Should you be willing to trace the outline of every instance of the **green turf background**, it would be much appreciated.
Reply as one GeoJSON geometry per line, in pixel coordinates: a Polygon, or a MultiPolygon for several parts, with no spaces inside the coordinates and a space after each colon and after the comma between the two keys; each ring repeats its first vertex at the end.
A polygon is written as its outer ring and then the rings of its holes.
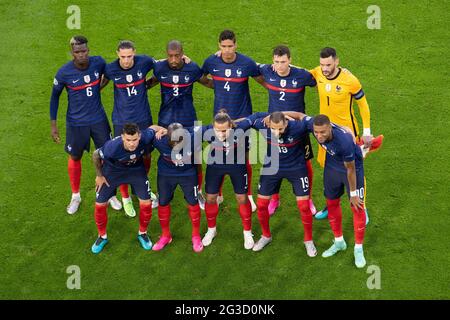
{"type": "MultiPolygon", "coordinates": [[[[334,4],[316,1],[95,1],[4,1],[0,1],[0,76],[0,298],[55,299],[386,299],[449,299],[449,164],[449,43],[450,2],[442,1],[342,1],[334,4]],[[206,57],[217,50],[217,36],[226,27],[237,32],[239,50],[259,62],[270,63],[272,47],[283,42],[291,47],[294,64],[312,68],[318,65],[318,51],[325,46],[336,46],[342,64],[361,80],[371,108],[373,133],[386,135],[383,149],[365,162],[368,191],[367,203],[371,220],[366,235],[365,251],[368,265],[380,266],[381,290],[369,290],[366,285],[369,274],[353,265],[353,226],[348,204],[344,204],[344,231],[349,247],[347,251],[327,260],[319,256],[313,259],[306,257],[302,241],[303,232],[290,187],[283,183],[281,209],[271,221],[274,242],[260,253],[243,250],[240,221],[229,181],[225,185],[225,200],[218,219],[218,238],[199,255],[191,252],[190,225],[180,191],[173,204],[173,243],[161,252],[143,252],[136,240],[137,221],[110,210],[108,232],[110,244],[96,257],[89,250],[97,234],[93,218],[94,172],[89,155],[84,156],[81,189],[83,201],[78,214],[69,217],[64,211],[71,194],[66,171],[67,158],[62,145],[54,144],[50,138],[49,101],[53,77],[59,67],[69,59],[68,41],[72,35],[80,33],[88,37],[92,55],[101,55],[108,61],[114,59],[118,39],[133,39],[139,51],[162,59],[166,42],[174,37],[183,41],[186,54],[201,65],[206,57]],[[81,31],[66,28],[67,6],[77,4],[81,9],[81,31]],[[368,30],[366,9],[371,3],[381,7],[381,30],[368,30]],[[66,267],[77,264],[81,269],[81,290],[68,290],[66,267]]],[[[196,84],[194,94],[198,115],[205,122],[210,120],[214,92],[196,84]]],[[[332,234],[327,221],[314,221],[314,237],[320,253],[331,244],[332,234]]],[[[251,79],[251,91],[255,111],[266,111],[268,94],[251,79]]],[[[317,207],[323,206],[321,171],[314,160],[315,175],[314,192],[317,207]]],[[[306,97],[309,114],[318,113],[316,89],[308,89],[306,97]]],[[[65,134],[66,93],[62,94],[58,119],[61,136],[65,134]]],[[[110,84],[101,95],[108,115],[112,112],[112,88],[110,84]]],[[[159,109],[159,88],[149,92],[154,119],[159,109]]],[[[150,227],[151,238],[156,241],[160,230],[155,211],[150,227]]],[[[254,234],[259,238],[260,230],[254,214],[254,234]]],[[[256,191],[258,174],[254,169],[253,187],[256,191]]],[[[156,170],[153,166],[151,173],[153,187],[156,170]]],[[[202,232],[207,227],[202,215],[202,232]]]]}

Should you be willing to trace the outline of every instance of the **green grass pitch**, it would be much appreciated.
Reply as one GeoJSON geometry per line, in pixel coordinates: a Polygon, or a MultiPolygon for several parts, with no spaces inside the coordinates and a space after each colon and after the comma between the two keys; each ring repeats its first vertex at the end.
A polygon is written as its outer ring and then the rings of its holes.
{"type": "MultiPolygon", "coordinates": [[[[0,54],[0,187],[0,298],[7,299],[384,299],[450,299],[448,238],[449,212],[449,111],[450,91],[448,85],[450,65],[448,61],[450,4],[442,1],[342,1],[333,5],[317,1],[122,1],[4,1],[0,3],[0,32],[2,36],[0,54]],[[166,41],[176,38],[183,41],[186,54],[201,65],[206,57],[217,50],[217,35],[226,27],[237,33],[239,51],[262,63],[271,63],[271,49],[280,42],[290,46],[294,64],[309,68],[317,67],[319,50],[326,45],[336,47],[342,64],[361,80],[371,108],[373,133],[385,135],[385,143],[381,151],[369,157],[365,163],[368,191],[367,203],[371,221],[366,232],[365,251],[368,266],[379,266],[381,273],[381,289],[367,289],[367,268],[359,270],[353,264],[353,225],[348,203],[343,204],[344,231],[349,247],[346,252],[329,259],[307,257],[302,243],[303,231],[290,186],[283,184],[281,208],[271,221],[274,242],[260,253],[244,250],[241,226],[229,180],[224,187],[225,203],[221,207],[218,220],[218,238],[199,255],[191,250],[190,225],[185,204],[179,191],[173,203],[172,229],[174,240],[163,252],[146,252],[140,248],[136,238],[138,222],[110,209],[108,231],[110,243],[100,255],[93,255],[89,249],[97,234],[93,216],[95,174],[89,153],[84,155],[81,188],[83,201],[78,213],[71,217],[64,211],[71,196],[64,147],[51,142],[49,119],[49,99],[54,75],[60,66],[70,59],[68,41],[73,34],[82,34],[88,37],[92,55],[101,55],[109,62],[115,58],[115,49],[119,39],[130,39],[136,42],[138,53],[164,58],[166,41]],[[66,27],[67,6],[77,4],[81,10],[81,30],[71,30],[66,27]],[[67,290],[67,266],[78,265],[81,271],[81,290],[67,290]],[[381,30],[367,29],[368,6],[373,4],[381,8],[381,30]]],[[[199,119],[210,122],[214,92],[197,84],[193,92],[199,119]]],[[[327,249],[333,238],[327,220],[314,221],[314,238],[320,254],[327,249]]],[[[266,111],[267,93],[250,79],[254,111],[266,111]]],[[[318,209],[323,205],[321,171],[315,160],[314,196],[318,209]]],[[[307,89],[307,111],[313,115],[319,111],[316,89],[307,89]]],[[[62,93],[58,118],[60,134],[65,135],[66,94],[62,93]]],[[[110,83],[101,94],[108,117],[112,112],[113,90],[110,83]]],[[[159,108],[159,88],[153,88],[149,95],[154,120],[159,108]]],[[[161,231],[155,210],[149,229],[155,242],[161,231]]],[[[259,238],[260,229],[255,213],[253,217],[255,239],[259,238]]],[[[253,188],[256,194],[259,173],[254,169],[253,188]]],[[[154,165],[151,171],[152,187],[156,187],[154,165]]],[[[206,228],[205,216],[202,212],[202,234],[206,228]]]]}

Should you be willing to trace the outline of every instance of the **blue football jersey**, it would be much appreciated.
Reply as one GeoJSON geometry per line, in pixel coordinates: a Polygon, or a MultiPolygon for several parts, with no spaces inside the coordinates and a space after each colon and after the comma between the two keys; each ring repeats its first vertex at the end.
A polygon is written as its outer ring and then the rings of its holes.
{"type": "Polygon", "coordinates": [[[286,76],[281,76],[272,70],[272,65],[260,65],[260,71],[264,78],[269,94],[269,107],[268,111],[271,113],[277,111],[293,111],[305,113],[305,103],[304,98],[306,86],[314,87],[316,85],[316,81],[308,71],[300,68],[290,66],[290,73],[286,76]]]}
{"type": "Polygon", "coordinates": [[[190,143],[188,143],[186,148],[182,148],[179,150],[174,151],[172,147],[169,144],[169,139],[170,139],[167,135],[162,137],[160,140],[156,139],[153,142],[153,146],[159,151],[160,155],[158,159],[158,174],[165,176],[187,176],[196,175],[197,173],[196,167],[194,161],[194,145],[193,134],[189,134],[191,138],[190,143]]]}
{"type": "Polygon", "coordinates": [[[220,56],[212,55],[206,59],[202,68],[204,74],[211,74],[214,85],[214,115],[222,108],[226,109],[232,119],[236,119],[248,116],[252,113],[252,104],[249,89],[248,78],[260,75],[259,69],[256,63],[250,58],[240,53],[236,53],[236,60],[231,63],[225,63],[220,56]]]}
{"type": "MultiPolygon", "coordinates": [[[[354,142],[352,134],[348,132],[343,128],[333,123],[332,124],[332,138],[330,141],[323,143],[319,143],[326,151],[326,157],[325,166],[327,167],[343,173],[348,172],[343,162],[348,162],[355,161],[356,170],[363,169],[363,161],[362,152],[359,146],[354,142]]],[[[302,121],[306,123],[309,132],[314,133],[313,124],[313,117],[305,117],[302,121]]]]}
{"type": "Polygon", "coordinates": [[[104,59],[99,56],[89,57],[89,64],[87,69],[81,70],[76,68],[73,61],[67,63],[59,69],[54,79],[53,87],[50,104],[50,120],[57,120],[57,113],[59,105],[59,98],[64,88],[66,88],[68,99],[68,108],[66,114],[66,123],[72,126],[86,126],[104,121],[107,119],[101,100],[100,89],[100,83],[106,64],[104,59]]]}
{"type": "Polygon", "coordinates": [[[133,170],[139,170],[144,168],[143,158],[149,145],[153,142],[155,135],[155,131],[149,128],[141,131],[141,138],[137,148],[133,151],[125,150],[121,136],[116,137],[113,139],[106,142],[99,150],[100,157],[104,160],[104,166],[107,166],[114,171],[133,170]]]}
{"type": "Polygon", "coordinates": [[[144,55],[136,55],[134,58],[134,65],[129,69],[123,69],[120,65],[118,59],[106,66],[105,71],[105,77],[114,82],[114,106],[112,114],[112,122],[116,125],[123,125],[128,122],[132,122],[136,123],[143,122],[148,122],[152,123],[152,118],[148,98],[146,84],[146,75],[153,69],[155,62],[154,58],[144,55]]]}
{"type": "Polygon", "coordinates": [[[184,127],[192,127],[197,119],[196,111],[194,107],[192,94],[194,82],[198,81],[203,75],[202,71],[196,63],[192,62],[183,65],[179,70],[170,68],[167,60],[156,63],[154,70],[154,75],[160,83],[161,91],[161,102],[158,120],[158,124],[165,127],[175,122],[181,123],[184,127]]]}

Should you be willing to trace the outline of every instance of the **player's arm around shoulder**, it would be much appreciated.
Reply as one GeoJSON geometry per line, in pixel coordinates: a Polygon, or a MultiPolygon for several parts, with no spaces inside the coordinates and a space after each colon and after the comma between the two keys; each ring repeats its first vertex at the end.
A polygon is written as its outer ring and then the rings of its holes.
{"type": "Polygon", "coordinates": [[[109,188],[109,184],[108,182],[104,176],[102,170],[102,152],[101,148],[97,149],[93,153],[92,157],[96,173],[96,177],[95,180],[96,187],[95,192],[96,190],[97,194],[105,183],[109,188]]]}

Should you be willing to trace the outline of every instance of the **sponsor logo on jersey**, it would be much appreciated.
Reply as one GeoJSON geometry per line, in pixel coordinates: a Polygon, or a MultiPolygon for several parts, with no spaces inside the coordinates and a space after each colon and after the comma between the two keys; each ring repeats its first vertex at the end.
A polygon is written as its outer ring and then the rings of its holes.
{"type": "Polygon", "coordinates": [[[131,83],[133,81],[133,77],[130,73],[129,75],[126,75],[126,80],[131,83]]]}
{"type": "Polygon", "coordinates": [[[85,75],[84,78],[85,83],[89,83],[90,81],[90,76],[89,75],[85,75]]]}
{"type": "Polygon", "coordinates": [[[179,75],[173,75],[173,78],[172,79],[174,84],[177,84],[179,81],[179,75]]]}
{"type": "Polygon", "coordinates": [[[231,69],[225,69],[225,75],[226,77],[230,77],[231,75],[231,69]]]}

